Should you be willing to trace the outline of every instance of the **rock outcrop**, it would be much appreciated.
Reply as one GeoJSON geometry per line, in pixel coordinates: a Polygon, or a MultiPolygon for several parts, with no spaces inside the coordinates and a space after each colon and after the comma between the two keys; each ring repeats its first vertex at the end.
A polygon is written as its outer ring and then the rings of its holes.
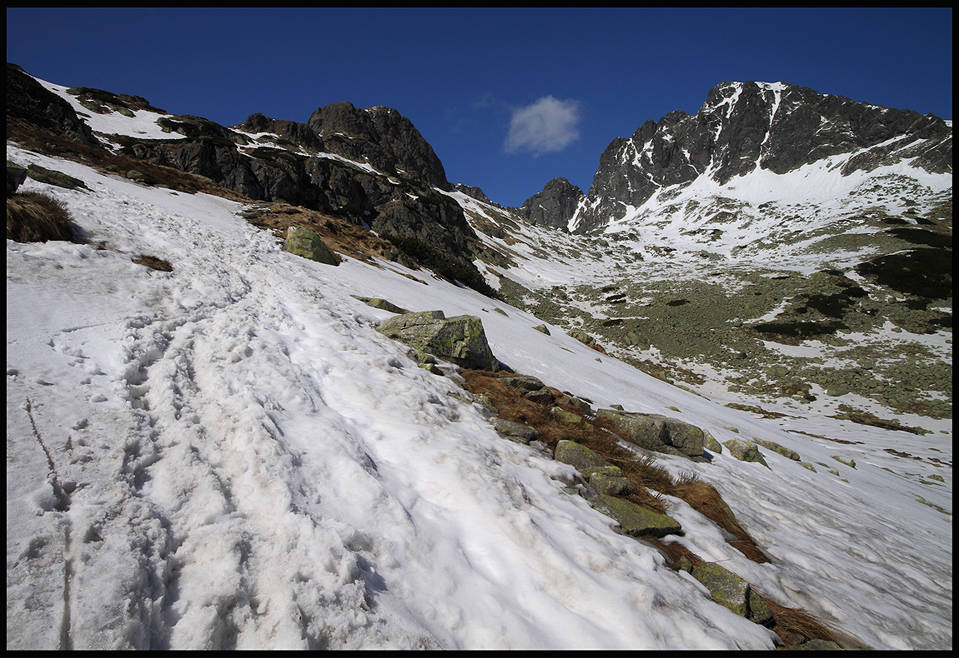
{"type": "Polygon", "coordinates": [[[731,439],[723,443],[733,457],[741,461],[750,462],[757,462],[769,468],[764,458],[755,443],[744,441],[740,439],[731,439]]]}
{"type": "Polygon", "coordinates": [[[45,129],[87,146],[101,146],[91,129],[77,115],[70,103],[46,89],[18,66],[7,62],[6,107],[7,120],[35,126],[45,129]]]}
{"type": "MultiPolygon", "coordinates": [[[[829,156],[866,149],[844,165],[843,174],[907,158],[915,158],[914,164],[935,172],[952,172],[952,131],[940,117],[872,105],[786,83],[724,82],[710,90],[700,110],[693,116],[677,110],[667,114],[657,122],[648,120],[629,138],[615,138],[604,151],[589,191],[575,215],[569,221],[575,233],[587,233],[623,216],[629,207],[639,207],[660,189],[706,176],[721,184],[759,168],[780,174],[829,156]]],[[[548,225],[565,224],[561,211],[544,219],[541,223],[548,225]]]]}
{"type": "Polygon", "coordinates": [[[705,442],[705,432],[700,428],[680,420],[656,414],[647,414],[628,412],[611,409],[601,409],[596,412],[597,418],[608,421],[628,440],[636,445],[649,450],[694,458],[702,458],[705,442]]]}
{"type": "Polygon", "coordinates": [[[516,214],[533,223],[563,230],[568,230],[569,221],[574,215],[580,203],[585,199],[585,195],[580,188],[570,183],[564,178],[558,177],[550,180],[545,186],[543,190],[526,200],[521,207],[512,209],[516,214]]]}
{"type": "Polygon", "coordinates": [[[464,368],[495,371],[499,369],[498,360],[494,357],[487,341],[481,320],[475,316],[461,316],[446,318],[443,311],[437,310],[400,315],[387,319],[378,327],[378,331],[391,338],[464,368]]]}
{"type": "Polygon", "coordinates": [[[332,253],[319,236],[308,229],[300,227],[291,226],[288,230],[284,246],[285,250],[296,255],[318,262],[335,266],[339,264],[338,258],[332,253]]]}

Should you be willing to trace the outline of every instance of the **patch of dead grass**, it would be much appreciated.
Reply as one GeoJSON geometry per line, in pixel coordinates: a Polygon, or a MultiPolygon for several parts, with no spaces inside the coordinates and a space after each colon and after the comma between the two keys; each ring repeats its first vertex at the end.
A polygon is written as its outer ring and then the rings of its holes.
{"type": "Polygon", "coordinates": [[[16,194],[6,199],[6,238],[21,242],[45,242],[51,240],[71,241],[73,237],[73,230],[69,213],[65,205],[61,202],[45,194],[37,192],[25,192],[16,194]]]}

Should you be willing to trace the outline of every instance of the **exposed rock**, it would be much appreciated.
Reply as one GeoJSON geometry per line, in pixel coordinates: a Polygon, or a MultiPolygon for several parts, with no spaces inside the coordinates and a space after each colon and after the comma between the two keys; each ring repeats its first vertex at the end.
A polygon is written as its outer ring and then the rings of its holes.
{"type": "Polygon", "coordinates": [[[729,449],[731,455],[740,461],[753,462],[758,462],[769,468],[758,448],[756,444],[738,439],[730,439],[722,444],[729,449]]]}
{"type": "Polygon", "coordinates": [[[666,434],[666,443],[678,449],[684,454],[690,457],[697,457],[702,456],[704,447],[705,433],[701,428],[675,418],[665,418],[664,423],[666,434]]]}
{"type": "Polygon", "coordinates": [[[65,136],[69,139],[90,146],[100,146],[100,142],[94,136],[89,126],[79,118],[70,103],[46,89],[18,66],[8,62],[7,67],[6,102],[6,112],[8,120],[38,127],[65,136]]]}
{"type": "Polygon", "coordinates": [[[87,188],[83,181],[58,171],[45,168],[34,164],[29,164],[27,170],[27,175],[35,181],[68,189],[87,188]]]}
{"type": "Polygon", "coordinates": [[[831,458],[852,468],[856,468],[856,464],[854,459],[838,455],[831,455],[831,458]]]}
{"type": "Polygon", "coordinates": [[[365,109],[356,108],[350,102],[339,102],[319,108],[309,118],[306,125],[318,136],[331,151],[348,159],[361,162],[366,160],[374,167],[388,174],[401,175],[420,180],[445,190],[453,189],[446,178],[443,166],[431,147],[409,120],[394,109],[381,106],[365,109]]]}
{"type": "Polygon", "coordinates": [[[480,187],[466,185],[458,183],[454,183],[453,188],[460,192],[461,192],[474,199],[492,205],[494,205],[481,189],[480,187]]]}
{"type": "MultiPolygon", "coordinates": [[[[609,472],[605,469],[593,472],[589,479],[589,483],[598,494],[604,494],[614,496],[631,494],[635,491],[635,486],[629,478],[609,472]]],[[[618,467],[612,467],[608,470],[615,469],[619,471],[618,467]]]]}
{"type": "MultiPolygon", "coordinates": [[[[710,90],[700,110],[693,117],[681,111],[670,112],[657,122],[647,121],[629,138],[615,138],[600,157],[600,164],[586,198],[570,221],[575,233],[587,233],[625,215],[627,207],[638,207],[663,187],[690,182],[706,171],[720,184],[759,168],[780,174],[832,155],[866,149],[844,165],[842,174],[913,156],[919,165],[931,171],[952,172],[951,130],[941,118],[916,112],[879,107],[785,83],[724,82],[710,90]]],[[[557,208],[554,216],[542,219],[545,225],[564,225],[563,213],[557,208]]]]}
{"type": "Polygon", "coordinates": [[[566,411],[559,407],[554,406],[550,411],[550,415],[552,419],[560,423],[570,425],[577,425],[585,423],[585,419],[581,416],[571,412],[566,411]]]}
{"type": "Polygon", "coordinates": [[[692,566],[689,573],[705,586],[710,592],[714,600],[740,616],[746,617],[749,609],[748,604],[748,597],[749,585],[745,580],[716,563],[703,562],[692,566]]]}
{"type": "Polygon", "coordinates": [[[546,335],[550,335],[550,332],[548,328],[547,328],[545,324],[541,324],[534,327],[532,328],[535,330],[545,334],[546,335]]]}
{"type": "Polygon", "coordinates": [[[7,197],[13,196],[17,189],[24,181],[27,175],[27,169],[15,164],[8,160],[7,163],[7,197]]]}
{"type": "Polygon", "coordinates": [[[767,623],[773,619],[773,615],[772,611],[762,598],[750,587],[748,598],[748,603],[749,609],[747,615],[748,618],[755,623],[763,625],[767,623]]]}
{"type": "Polygon", "coordinates": [[[483,415],[488,418],[492,418],[498,416],[498,411],[493,403],[486,394],[474,395],[472,401],[480,407],[480,410],[483,415]]]}
{"type": "Polygon", "coordinates": [[[354,296],[357,299],[374,308],[378,308],[384,310],[394,313],[400,314],[404,314],[408,312],[406,309],[403,309],[382,298],[374,298],[354,296]]]}
{"type": "Polygon", "coordinates": [[[632,443],[649,450],[690,457],[701,457],[703,453],[705,434],[702,429],[680,420],[656,414],[645,414],[626,412],[610,409],[599,409],[596,414],[597,418],[607,420],[632,443]]]}
{"type": "Polygon", "coordinates": [[[126,173],[126,178],[138,183],[149,186],[156,185],[156,179],[149,175],[136,170],[131,170],[126,173]]]}
{"type": "Polygon", "coordinates": [[[554,453],[554,459],[575,467],[587,480],[594,472],[606,469],[611,466],[608,462],[586,446],[570,440],[559,440],[554,453]]]}
{"type": "Polygon", "coordinates": [[[498,362],[490,350],[480,318],[473,316],[461,316],[446,318],[442,311],[426,311],[395,316],[384,321],[378,328],[381,333],[415,348],[431,354],[465,368],[495,371],[499,368],[498,362]]]}
{"type": "Polygon", "coordinates": [[[575,412],[582,416],[590,415],[592,411],[590,404],[584,400],[571,395],[564,395],[556,399],[557,404],[569,406],[573,408],[575,412]]]}
{"type": "Polygon", "coordinates": [[[577,187],[568,182],[565,178],[552,178],[545,186],[543,190],[525,201],[521,207],[513,210],[522,217],[533,223],[544,225],[563,230],[567,230],[568,222],[573,216],[580,202],[585,198],[585,194],[577,187]]]}
{"type": "Polygon", "coordinates": [[[595,338],[583,331],[575,328],[568,331],[568,335],[573,338],[587,345],[591,345],[596,343],[595,338]]]}
{"type": "Polygon", "coordinates": [[[501,379],[502,382],[508,386],[519,389],[523,392],[523,397],[537,403],[544,404],[551,404],[553,401],[553,395],[538,378],[528,375],[511,375],[501,379]]]}
{"type": "Polygon", "coordinates": [[[596,507],[618,521],[623,532],[634,537],[662,537],[669,534],[679,534],[682,530],[681,524],[670,516],[652,511],[628,501],[605,494],[598,494],[602,505],[596,507]]]}
{"type": "Polygon", "coordinates": [[[799,454],[773,441],[761,439],[757,437],[753,437],[753,441],[760,445],[780,454],[794,461],[800,461],[801,459],[799,454]]]}
{"type": "Polygon", "coordinates": [[[540,434],[535,428],[519,423],[514,422],[499,418],[493,418],[491,422],[498,433],[504,437],[519,443],[527,444],[539,438],[540,434]]]}
{"type": "Polygon", "coordinates": [[[284,244],[284,249],[289,252],[302,257],[322,263],[335,266],[339,264],[339,260],[326,246],[320,237],[308,229],[292,226],[288,230],[286,240],[284,244]]]}
{"type": "Polygon", "coordinates": [[[720,454],[722,453],[722,445],[708,432],[704,430],[705,440],[704,447],[713,452],[720,454]]]}

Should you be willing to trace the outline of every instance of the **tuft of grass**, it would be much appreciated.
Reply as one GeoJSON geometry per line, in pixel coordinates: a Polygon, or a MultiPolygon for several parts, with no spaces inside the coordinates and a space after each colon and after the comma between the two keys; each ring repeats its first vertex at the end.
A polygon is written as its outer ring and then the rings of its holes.
{"type": "Polygon", "coordinates": [[[33,192],[18,193],[7,199],[7,213],[6,238],[21,242],[45,242],[51,240],[71,241],[73,237],[73,229],[69,213],[63,203],[45,194],[33,192]]]}

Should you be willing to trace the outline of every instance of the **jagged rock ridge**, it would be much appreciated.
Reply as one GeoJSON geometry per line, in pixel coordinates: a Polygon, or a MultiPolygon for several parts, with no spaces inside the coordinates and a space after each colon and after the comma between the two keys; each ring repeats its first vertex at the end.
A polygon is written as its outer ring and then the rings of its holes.
{"type": "MultiPolygon", "coordinates": [[[[345,101],[318,108],[305,123],[269,118],[260,113],[251,114],[240,126],[226,127],[201,117],[165,114],[149,105],[145,99],[92,89],[67,89],[89,111],[132,114],[129,106],[160,112],[157,122],[172,139],[154,139],[117,135],[102,135],[121,155],[199,175],[254,200],[284,201],[348,220],[388,238],[409,257],[488,295],[494,295],[471,261],[486,254],[457,201],[443,193],[452,190],[440,160],[410,120],[393,109],[380,106],[362,110],[345,101]]],[[[18,66],[8,64],[8,97],[8,127],[11,120],[63,134],[89,146],[101,146],[90,129],[65,100],[47,90],[18,66]]]]}
{"type": "Polygon", "coordinates": [[[661,188],[683,184],[705,175],[721,184],[759,168],[780,174],[833,155],[868,149],[845,164],[841,174],[913,157],[915,166],[934,172],[952,172],[951,129],[938,117],[857,102],[841,96],[821,94],[813,90],[786,83],[725,82],[711,89],[696,116],[676,110],[657,121],[648,120],[630,138],[613,139],[600,158],[600,165],[584,201],[568,216],[568,206],[553,209],[539,201],[543,196],[550,197],[554,182],[524,204],[523,208],[542,208],[546,215],[528,216],[537,223],[568,228],[577,233],[587,233],[625,215],[628,207],[639,207],[661,188]]]}
{"type": "Polygon", "coordinates": [[[580,188],[571,184],[565,178],[560,177],[549,180],[543,190],[527,200],[520,208],[511,208],[513,212],[533,223],[561,229],[565,229],[570,221],[585,198],[584,194],[580,188]]]}

